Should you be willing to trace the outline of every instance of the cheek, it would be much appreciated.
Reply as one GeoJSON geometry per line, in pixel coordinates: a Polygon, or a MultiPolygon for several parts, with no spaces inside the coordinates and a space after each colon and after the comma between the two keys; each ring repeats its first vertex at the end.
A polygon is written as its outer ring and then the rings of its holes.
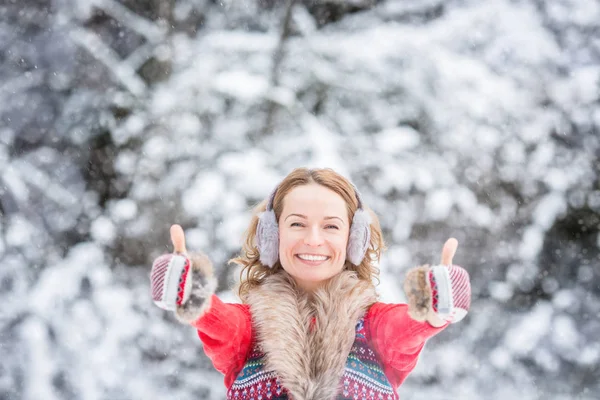
{"type": "Polygon", "coordinates": [[[294,235],[289,232],[284,230],[280,230],[279,235],[279,245],[280,253],[284,254],[292,249],[297,241],[297,240],[294,236],[294,235]]]}
{"type": "Polygon", "coordinates": [[[330,242],[335,248],[338,252],[345,254],[348,240],[347,241],[347,236],[343,235],[339,235],[334,238],[331,239],[330,242]]]}

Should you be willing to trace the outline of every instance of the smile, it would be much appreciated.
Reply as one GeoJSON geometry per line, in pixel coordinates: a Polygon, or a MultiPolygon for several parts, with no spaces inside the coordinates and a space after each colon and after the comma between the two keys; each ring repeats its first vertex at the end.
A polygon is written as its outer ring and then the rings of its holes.
{"type": "Polygon", "coordinates": [[[330,257],[322,255],[306,254],[297,254],[296,257],[297,257],[304,261],[315,262],[320,262],[328,260],[330,257]]]}

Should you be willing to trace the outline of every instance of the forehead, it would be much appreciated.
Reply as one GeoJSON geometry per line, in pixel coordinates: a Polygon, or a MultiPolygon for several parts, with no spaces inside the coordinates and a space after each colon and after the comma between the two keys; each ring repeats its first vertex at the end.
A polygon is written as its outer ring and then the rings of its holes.
{"type": "Polygon", "coordinates": [[[329,188],[316,184],[309,184],[296,187],[291,190],[285,197],[283,201],[283,216],[292,213],[297,213],[305,215],[328,216],[335,216],[346,219],[347,215],[347,207],[343,198],[338,194],[329,188]]]}

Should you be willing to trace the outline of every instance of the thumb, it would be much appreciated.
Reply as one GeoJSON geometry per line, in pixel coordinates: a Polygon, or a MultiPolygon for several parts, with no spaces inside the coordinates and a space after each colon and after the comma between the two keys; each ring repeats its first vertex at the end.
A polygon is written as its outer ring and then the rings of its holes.
{"type": "Polygon", "coordinates": [[[441,259],[441,265],[452,266],[452,260],[456,252],[458,245],[458,241],[454,238],[449,238],[445,243],[443,247],[441,259]]]}
{"type": "Polygon", "coordinates": [[[181,226],[177,224],[171,225],[170,232],[171,240],[173,244],[175,253],[186,254],[187,252],[185,244],[185,237],[184,232],[181,226]]]}

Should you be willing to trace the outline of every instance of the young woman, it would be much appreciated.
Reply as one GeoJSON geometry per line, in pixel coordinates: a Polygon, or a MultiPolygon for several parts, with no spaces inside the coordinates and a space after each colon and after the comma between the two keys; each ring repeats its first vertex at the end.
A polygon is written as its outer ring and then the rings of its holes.
{"type": "Polygon", "coordinates": [[[398,399],[397,389],[414,367],[427,339],[464,317],[470,305],[470,285],[467,271],[451,264],[458,242],[450,238],[443,247],[441,265],[416,267],[408,272],[404,285],[409,304],[387,304],[379,302],[374,283],[378,278],[377,264],[384,246],[378,219],[363,203],[355,187],[346,179],[330,169],[300,169],[293,170],[256,209],[251,221],[240,256],[232,260],[243,268],[238,291],[242,304],[223,303],[215,294],[216,284],[210,260],[201,253],[187,253],[182,228],[175,224],[170,230],[175,252],[161,256],[153,263],[151,277],[153,300],[161,307],[175,312],[179,320],[196,328],[205,351],[216,369],[224,374],[228,399],[283,399],[306,400],[356,399],[398,399]]]}

